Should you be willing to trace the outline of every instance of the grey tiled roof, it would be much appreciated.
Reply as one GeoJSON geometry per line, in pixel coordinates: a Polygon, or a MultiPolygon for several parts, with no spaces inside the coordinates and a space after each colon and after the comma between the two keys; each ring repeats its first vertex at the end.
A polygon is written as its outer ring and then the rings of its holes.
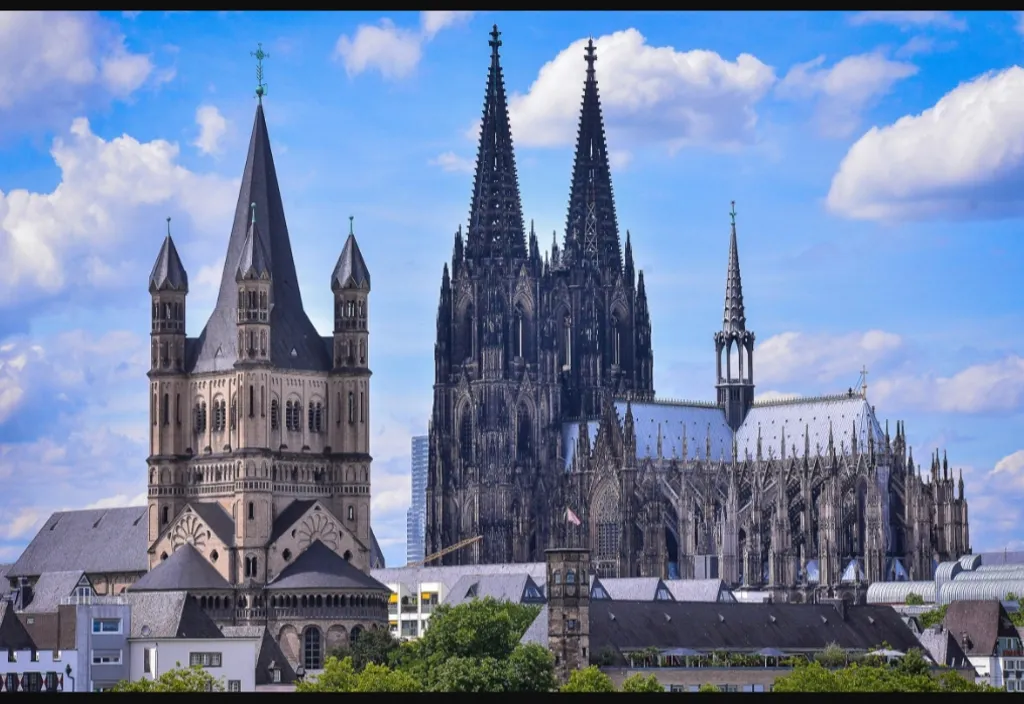
{"type": "Polygon", "coordinates": [[[386,561],[372,527],[370,529],[370,553],[371,557],[370,562],[371,569],[384,569],[386,566],[386,561]]]}
{"type": "MultiPolygon", "coordinates": [[[[867,447],[869,428],[878,442],[884,438],[884,432],[867,400],[858,395],[840,395],[758,403],[754,405],[736,434],[738,459],[756,455],[758,432],[762,439],[763,453],[780,457],[784,430],[786,444],[785,457],[803,457],[805,448],[805,433],[812,454],[826,449],[831,426],[837,453],[842,442],[849,451],[852,430],[856,428],[859,447],[867,447]]],[[[733,434],[727,423],[722,409],[711,404],[662,402],[630,403],[636,435],[637,458],[656,457],[660,433],[663,458],[683,458],[685,432],[685,458],[707,459],[707,444],[710,435],[711,460],[732,460],[733,434]]],[[[565,422],[562,429],[566,466],[570,466],[579,434],[579,422],[565,422]]],[[[586,422],[592,448],[597,435],[600,421],[586,422]]],[[[615,408],[620,424],[625,417],[627,405],[625,401],[616,401],[615,408]]]]}
{"type": "Polygon", "coordinates": [[[271,666],[281,670],[281,683],[287,683],[294,682],[295,678],[294,671],[274,638],[264,626],[222,626],[221,630],[227,638],[251,638],[258,637],[262,638],[256,666],[256,685],[273,684],[270,672],[271,666]]]}
{"type": "Polygon", "coordinates": [[[366,589],[390,592],[388,588],[369,575],[361,571],[329,548],[317,539],[300,555],[282,570],[279,576],[272,581],[267,587],[272,590],[297,589],[366,589]]]}
{"type": "Polygon", "coordinates": [[[294,527],[294,525],[316,502],[316,500],[310,500],[296,499],[287,505],[281,512],[274,521],[270,539],[270,544],[274,543],[289,530],[294,527]]]}
{"type": "Polygon", "coordinates": [[[995,652],[998,637],[1017,637],[1017,630],[1012,624],[1006,611],[998,599],[984,601],[955,601],[948,605],[943,623],[946,629],[962,642],[964,633],[967,635],[967,647],[963,650],[969,655],[992,656],[995,652]]]}
{"type": "Polygon", "coordinates": [[[534,563],[469,565],[449,566],[397,567],[371,570],[371,575],[380,582],[387,584],[398,583],[412,585],[428,582],[441,583],[446,591],[450,591],[459,580],[466,576],[528,574],[538,585],[542,584],[546,574],[546,565],[542,562],[534,563]]]}
{"type": "Polygon", "coordinates": [[[532,579],[525,573],[503,575],[467,575],[458,580],[449,591],[443,602],[454,606],[471,601],[475,598],[482,599],[488,597],[501,601],[521,603],[527,583],[532,583],[532,579]],[[469,594],[472,586],[476,585],[475,594],[469,594]]]}
{"type": "Polygon", "coordinates": [[[171,290],[188,293],[188,278],[170,234],[168,233],[164,240],[153,267],[149,282],[149,289],[151,293],[158,291],[171,290]]]}
{"type": "Polygon", "coordinates": [[[332,275],[331,284],[332,290],[336,291],[345,288],[370,289],[370,274],[360,251],[354,235],[349,233],[332,275]]]}
{"type": "Polygon", "coordinates": [[[126,573],[145,572],[148,568],[148,538],[147,508],[143,506],[136,507],[57,512],[51,515],[9,571],[7,577],[37,576],[47,572],[57,572],[79,570],[89,573],[126,573]]]}
{"type": "Polygon", "coordinates": [[[597,580],[607,593],[611,600],[624,601],[654,601],[658,586],[661,586],[662,580],[656,578],[601,578],[597,580]]]}
{"type": "Polygon", "coordinates": [[[721,579],[693,579],[685,580],[677,579],[675,580],[664,580],[664,584],[672,594],[676,601],[685,602],[717,602],[723,591],[728,592],[728,588],[721,579]]]}
{"type": "Polygon", "coordinates": [[[608,647],[620,651],[642,649],[648,647],[666,648],[685,647],[705,652],[719,649],[754,651],[763,648],[776,648],[786,651],[817,651],[832,642],[847,650],[872,650],[886,642],[895,649],[905,652],[910,648],[919,647],[917,639],[894,610],[886,606],[847,606],[845,619],[833,605],[673,602],[632,602],[592,601],[590,607],[590,642],[593,653],[608,647]]]}
{"type": "Polygon", "coordinates": [[[183,590],[206,590],[231,589],[231,586],[203,556],[190,544],[186,543],[173,552],[170,556],[129,587],[128,592],[163,592],[183,590]]]}
{"type": "Polygon", "coordinates": [[[204,503],[194,502],[188,505],[210,528],[213,533],[227,546],[234,546],[235,534],[235,522],[227,511],[217,502],[204,503]]]}
{"type": "Polygon", "coordinates": [[[520,643],[525,644],[533,643],[547,647],[549,642],[548,628],[549,624],[549,615],[548,608],[545,604],[541,609],[537,616],[520,639],[520,643]]]}
{"type": "Polygon", "coordinates": [[[251,220],[251,203],[255,204],[272,274],[274,305],[270,315],[271,337],[270,359],[274,367],[281,369],[329,371],[333,363],[320,335],[304,311],[287,228],[286,220],[262,105],[258,105],[228,244],[217,303],[200,336],[188,345],[188,372],[199,373],[230,369],[238,358],[236,329],[237,321],[237,295],[235,275],[251,220]]]}
{"type": "Polygon", "coordinates": [[[41,574],[32,588],[32,600],[21,609],[26,612],[39,613],[56,612],[61,600],[72,595],[82,576],[83,571],[68,571],[66,572],[54,572],[41,574]]]}
{"type": "Polygon", "coordinates": [[[28,650],[34,647],[34,643],[24,626],[18,618],[11,603],[0,599],[0,650],[28,650]]]}
{"type": "Polygon", "coordinates": [[[270,278],[272,273],[266,248],[264,238],[256,221],[257,214],[254,208],[253,218],[249,226],[247,235],[242,248],[236,271],[236,278],[257,279],[265,277],[270,278]]]}
{"type": "MultiPolygon", "coordinates": [[[[0,581],[5,580],[10,569],[13,565],[13,563],[5,563],[0,565],[0,581]]],[[[3,585],[0,585],[1,590],[3,585]]]]}
{"type": "Polygon", "coordinates": [[[926,629],[917,636],[921,646],[937,665],[951,667],[963,666],[968,659],[953,634],[943,627],[926,629]]]}
{"type": "Polygon", "coordinates": [[[145,593],[128,592],[127,596],[131,611],[131,638],[149,638],[158,639],[169,638],[214,639],[224,638],[224,634],[202,609],[194,598],[188,596],[184,590],[175,592],[145,593]]]}

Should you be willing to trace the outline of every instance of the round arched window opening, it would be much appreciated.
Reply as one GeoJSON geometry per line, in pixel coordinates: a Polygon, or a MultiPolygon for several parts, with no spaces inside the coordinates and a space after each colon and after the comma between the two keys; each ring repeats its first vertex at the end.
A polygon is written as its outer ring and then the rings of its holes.
{"type": "Polygon", "coordinates": [[[282,552],[282,556],[285,561],[289,561],[291,558],[292,554],[290,550],[286,549],[282,552]]]}
{"type": "Polygon", "coordinates": [[[214,550],[213,550],[210,555],[211,562],[217,562],[219,555],[218,551],[214,550]]]}
{"type": "Polygon", "coordinates": [[[164,561],[168,559],[168,554],[165,552],[163,552],[160,557],[161,561],[164,561]]]}

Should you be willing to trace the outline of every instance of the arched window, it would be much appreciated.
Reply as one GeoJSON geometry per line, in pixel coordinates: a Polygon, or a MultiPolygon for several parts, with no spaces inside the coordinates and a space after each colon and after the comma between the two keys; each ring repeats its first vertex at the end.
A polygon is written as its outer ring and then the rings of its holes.
{"type": "Polygon", "coordinates": [[[364,629],[359,625],[353,627],[350,633],[350,642],[354,644],[361,634],[364,629]]]}
{"type": "Polygon", "coordinates": [[[248,416],[252,419],[255,415],[255,398],[254,385],[250,384],[249,386],[248,401],[248,416]]]}
{"type": "Polygon", "coordinates": [[[349,506],[347,510],[347,516],[349,521],[355,520],[355,511],[353,506],[349,506]]]}
{"type": "Polygon", "coordinates": [[[248,504],[248,520],[254,520],[255,516],[254,515],[254,502],[250,501],[248,504]]]}
{"type": "Polygon", "coordinates": [[[365,365],[366,361],[366,344],[364,340],[359,340],[359,361],[360,365],[365,365]]]}
{"type": "Polygon", "coordinates": [[[170,421],[169,404],[169,393],[164,393],[162,397],[161,414],[161,420],[163,425],[169,425],[170,421]]]}
{"type": "Polygon", "coordinates": [[[279,416],[280,412],[278,399],[271,399],[271,430],[278,430],[280,421],[279,416]]]}
{"type": "Polygon", "coordinates": [[[166,525],[169,521],[169,507],[164,506],[162,510],[162,523],[166,525]]]}
{"type": "MultiPolygon", "coordinates": [[[[320,630],[314,626],[310,626],[305,631],[303,640],[304,640],[303,664],[306,671],[319,670],[322,668],[322,639],[320,630]]],[[[355,629],[353,629],[353,637],[355,634],[355,629]]]]}
{"type": "Polygon", "coordinates": [[[236,427],[237,423],[237,401],[234,397],[231,399],[230,418],[230,427],[233,431],[236,427]]]}
{"type": "Polygon", "coordinates": [[[465,464],[472,461],[473,439],[472,435],[473,431],[470,407],[468,404],[463,407],[460,423],[459,441],[460,445],[460,456],[465,464]]]}
{"type": "Polygon", "coordinates": [[[517,455],[520,460],[525,460],[530,454],[532,442],[532,426],[528,410],[525,405],[520,405],[517,412],[517,455]]]}
{"type": "Polygon", "coordinates": [[[560,570],[555,570],[553,574],[553,582],[556,586],[562,584],[562,576],[560,570]]]}
{"type": "Polygon", "coordinates": [[[576,576],[575,572],[570,568],[566,573],[565,579],[565,583],[569,585],[575,584],[576,580],[576,576]]]}
{"type": "Polygon", "coordinates": [[[260,413],[261,417],[266,417],[266,394],[265,387],[261,385],[260,402],[260,413]]]}
{"type": "Polygon", "coordinates": [[[349,391],[348,394],[348,421],[350,425],[355,423],[356,408],[355,410],[355,397],[354,392],[349,391]]]}
{"type": "Polygon", "coordinates": [[[181,426],[181,401],[180,394],[176,394],[175,399],[175,422],[177,426],[181,426]]]}
{"type": "Polygon", "coordinates": [[[614,315],[612,323],[612,363],[619,366],[622,364],[621,351],[622,346],[621,323],[618,318],[618,315],[614,315]]]}
{"type": "Polygon", "coordinates": [[[459,353],[461,357],[460,362],[473,357],[473,341],[474,311],[471,303],[466,309],[463,316],[460,327],[460,348],[459,353]]]}
{"type": "Polygon", "coordinates": [[[366,409],[365,398],[364,392],[361,391],[359,395],[360,399],[359,401],[359,405],[360,423],[365,423],[365,413],[366,409]]]}

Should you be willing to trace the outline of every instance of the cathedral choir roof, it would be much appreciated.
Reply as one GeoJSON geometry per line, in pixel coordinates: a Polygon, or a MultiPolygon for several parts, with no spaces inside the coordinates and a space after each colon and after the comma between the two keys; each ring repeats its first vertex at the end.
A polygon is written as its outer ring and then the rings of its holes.
{"type": "Polygon", "coordinates": [[[78,570],[89,574],[100,573],[128,573],[145,572],[148,568],[148,541],[147,506],[56,512],[46,521],[9,571],[7,577],[34,577],[49,572],[62,572],[78,570]]]}
{"type": "Polygon", "coordinates": [[[328,349],[304,311],[276,172],[263,107],[261,103],[257,109],[227,250],[217,302],[201,335],[189,343],[188,372],[197,373],[229,370],[237,360],[237,287],[235,276],[246,246],[254,209],[263,246],[264,263],[273,281],[272,306],[270,315],[271,335],[270,361],[276,368],[288,370],[329,371],[332,364],[328,349]]]}
{"type": "Polygon", "coordinates": [[[168,557],[131,586],[127,591],[134,592],[225,590],[233,588],[197,549],[190,544],[186,543],[172,552],[168,557]]]}
{"type": "Polygon", "coordinates": [[[269,584],[268,588],[275,590],[296,589],[360,589],[390,592],[390,589],[354,566],[325,545],[320,540],[316,540],[269,584]]]}

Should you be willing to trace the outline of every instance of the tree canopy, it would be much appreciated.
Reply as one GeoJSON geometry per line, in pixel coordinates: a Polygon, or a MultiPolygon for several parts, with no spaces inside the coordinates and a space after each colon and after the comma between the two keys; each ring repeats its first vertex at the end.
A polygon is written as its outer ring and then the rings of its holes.
{"type": "Polygon", "coordinates": [[[356,672],[360,672],[369,664],[388,665],[392,654],[400,645],[398,640],[386,629],[363,631],[350,647],[342,647],[334,650],[329,654],[339,660],[351,658],[352,664],[356,672]]]}
{"type": "Polygon", "coordinates": [[[592,665],[585,668],[571,672],[567,682],[561,687],[560,691],[570,693],[589,693],[612,692],[616,691],[614,684],[609,676],[601,671],[597,666],[592,665]]]}
{"type": "Polygon", "coordinates": [[[119,692],[216,692],[225,691],[222,679],[214,677],[200,665],[184,668],[179,661],[174,668],[153,679],[144,678],[134,681],[121,680],[110,691],[119,692]]]}

